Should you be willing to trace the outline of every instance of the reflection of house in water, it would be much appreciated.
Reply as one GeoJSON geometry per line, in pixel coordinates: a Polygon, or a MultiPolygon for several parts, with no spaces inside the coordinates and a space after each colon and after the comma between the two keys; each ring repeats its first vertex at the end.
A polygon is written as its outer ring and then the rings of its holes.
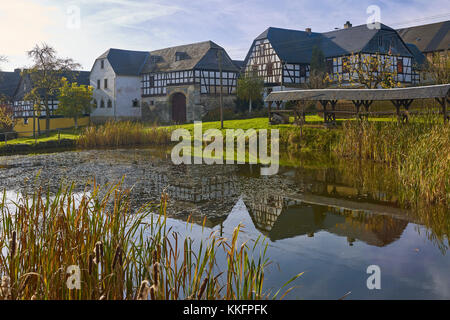
{"type": "Polygon", "coordinates": [[[236,202],[240,193],[238,186],[238,182],[235,172],[235,168],[228,166],[220,166],[220,168],[215,166],[197,165],[187,166],[181,165],[172,167],[166,171],[152,173],[150,178],[154,184],[153,188],[158,195],[165,191],[169,196],[169,202],[168,213],[182,220],[186,220],[189,216],[192,222],[202,224],[205,216],[207,217],[206,226],[213,227],[221,223],[226,217],[232,209],[236,202]]]}
{"type": "MultiPolygon", "coordinates": [[[[175,173],[171,172],[163,173],[153,173],[151,177],[155,185],[155,189],[158,193],[167,192],[170,197],[175,199],[197,203],[210,200],[224,200],[237,195],[237,179],[233,172],[232,167],[228,170],[223,170],[210,175],[205,174],[204,170],[208,170],[203,166],[181,166],[182,168],[175,173]]],[[[174,167],[174,170],[179,169],[174,167]]]]}
{"type": "Polygon", "coordinates": [[[374,183],[374,180],[366,181],[361,177],[355,177],[355,172],[348,169],[347,175],[337,172],[334,168],[320,169],[291,168],[282,173],[285,175],[293,176],[297,185],[306,192],[335,197],[356,199],[367,201],[396,203],[398,200],[394,193],[387,190],[380,190],[381,186],[386,187],[387,183],[374,183]],[[372,186],[369,182],[372,182],[372,186]]]}
{"type": "Polygon", "coordinates": [[[294,200],[286,197],[273,195],[254,198],[245,202],[256,227],[273,241],[297,236],[306,235],[312,237],[316,232],[324,231],[338,235],[347,237],[350,246],[356,239],[371,245],[378,246],[384,246],[393,242],[400,237],[408,222],[391,216],[337,208],[338,207],[316,205],[304,203],[300,200],[294,200]]]}

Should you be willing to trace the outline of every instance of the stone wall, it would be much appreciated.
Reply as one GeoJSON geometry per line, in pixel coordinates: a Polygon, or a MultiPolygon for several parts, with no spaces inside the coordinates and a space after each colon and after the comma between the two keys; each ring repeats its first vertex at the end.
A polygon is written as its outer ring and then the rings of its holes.
{"type": "MultiPolygon", "coordinates": [[[[186,116],[187,122],[191,122],[200,120],[210,111],[220,107],[220,99],[219,95],[204,95],[200,94],[200,85],[185,85],[183,86],[174,86],[168,87],[168,94],[164,96],[148,97],[142,98],[142,120],[145,121],[163,123],[172,123],[172,96],[176,93],[183,93],[186,97],[186,116]]],[[[223,95],[223,102],[224,108],[234,108],[235,95],[223,95]]]]}

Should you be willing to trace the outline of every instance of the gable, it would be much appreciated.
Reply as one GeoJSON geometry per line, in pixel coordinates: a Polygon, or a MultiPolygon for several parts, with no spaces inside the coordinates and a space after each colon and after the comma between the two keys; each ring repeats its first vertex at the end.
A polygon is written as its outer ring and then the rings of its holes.
{"type": "Polygon", "coordinates": [[[116,75],[133,76],[138,76],[140,73],[146,61],[149,56],[149,52],[139,51],[135,51],[116,49],[112,48],[96,59],[98,60],[107,59],[113,70],[116,75]]]}

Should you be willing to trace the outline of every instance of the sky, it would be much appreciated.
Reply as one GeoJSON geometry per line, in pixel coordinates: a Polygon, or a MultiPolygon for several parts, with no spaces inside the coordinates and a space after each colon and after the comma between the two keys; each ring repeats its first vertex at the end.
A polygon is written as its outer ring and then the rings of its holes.
{"type": "Polygon", "coordinates": [[[450,2],[446,0],[361,0],[357,1],[343,0],[90,0],[0,0],[0,55],[7,57],[8,61],[0,64],[0,68],[5,71],[11,71],[15,68],[22,68],[32,65],[26,54],[36,44],[47,43],[55,48],[59,57],[70,57],[82,65],[82,70],[90,70],[95,59],[110,48],[147,51],[196,42],[211,40],[225,48],[232,58],[243,60],[254,38],[270,26],[300,30],[310,27],[314,32],[324,32],[343,27],[344,23],[348,20],[354,25],[366,24],[368,18],[374,15],[374,11],[367,13],[368,8],[372,5],[378,6],[380,15],[377,20],[394,28],[399,28],[442,21],[450,19],[450,2]]]}

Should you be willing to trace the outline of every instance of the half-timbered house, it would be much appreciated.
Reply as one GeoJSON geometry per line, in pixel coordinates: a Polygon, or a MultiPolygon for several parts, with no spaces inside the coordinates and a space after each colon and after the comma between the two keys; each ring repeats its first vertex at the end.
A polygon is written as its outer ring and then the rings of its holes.
{"type": "MultiPolygon", "coordinates": [[[[3,78],[4,82],[0,81],[0,93],[7,97],[6,99],[11,107],[14,115],[15,120],[14,130],[20,135],[32,135],[34,128],[39,127],[44,130],[46,119],[46,110],[36,110],[33,102],[26,99],[26,95],[33,89],[33,83],[29,74],[23,73],[21,69],[17,69],[13,72],[3,72],[7,76],[3,78]],[[33,121],[28,121],[33,118],[35,122],[33,127],[33,121]],[[36,124],[39,120],[39,125],[36,124]],[[7,89],[1,89],[2,87],[7,89]]],[[[67,118],[56,113],[58,106],[57,94],[54,94],[48,97],[48,104],[50,112],[50,129],[59,129],[73,127],[74,125],[73,119],[67,118]]],[[[70,82],[76,82],[81,85],[89,85],[89,72],[83,71],[74,71],[70,72],[65,72],[60,76],[65,78],[70,82]]],[[[89,115],[86,115],[78,120],[78,125],[86,125],[89,121],[89,115]]],[[[44,100],[44,94],[40,95],[44,100]]]]}
{"type": "Polygon", "coordinates": [[[414,84],[419,81],[418,74],[414,69],[415,60],[420,59],[420,52],[412,52],[411,47],[404,42],[395,30],[381,23],[379,29],[370,29],[365,25],[353,27],[348,21],[342,29],[321,33],[313,32],[309,27],[304,31],[284,29],[270,27],[257,37],[253,42],[244,62],[244,70],[248,72],[255,72],[264,79],[267,93],[285,88],[298,88],[309,81],[310,65],[314,46],[319,48],[325,56],[328,73],[349,80],[348,70],[343,67],[343,62],[353,54],[358,56],[379,54],[392,60],[392,64],[396,69],[396,81],[406,84],[414,84]]]}
{"type": "Polygon", "coordinates": [[[239,71],[239,62],[233,61],[223,48],[211,41],[204,42],[185,45],[158,50],[150,52],[150,56],[142,70],[142,114],[144,120],[156,120],[162,122],[171,122],[182,123],[188,121],[200,120],[209,111],[219,107],[221,97],[224,107],[233,107],[239,71]]]}
{"type": "Polygon", "coordinates": [[[145,63],[150,56],[149,52],[125,50],[111,48],[97,58],[94,63],[90,75],[90,84],[94,88],[93,95],[93,106],[90,119],[94,122],[103,122],[109,119],[120,120],[138,120],[142,117],[140,104],[141,92],[141,78],[140,74],[145,63]]]}

